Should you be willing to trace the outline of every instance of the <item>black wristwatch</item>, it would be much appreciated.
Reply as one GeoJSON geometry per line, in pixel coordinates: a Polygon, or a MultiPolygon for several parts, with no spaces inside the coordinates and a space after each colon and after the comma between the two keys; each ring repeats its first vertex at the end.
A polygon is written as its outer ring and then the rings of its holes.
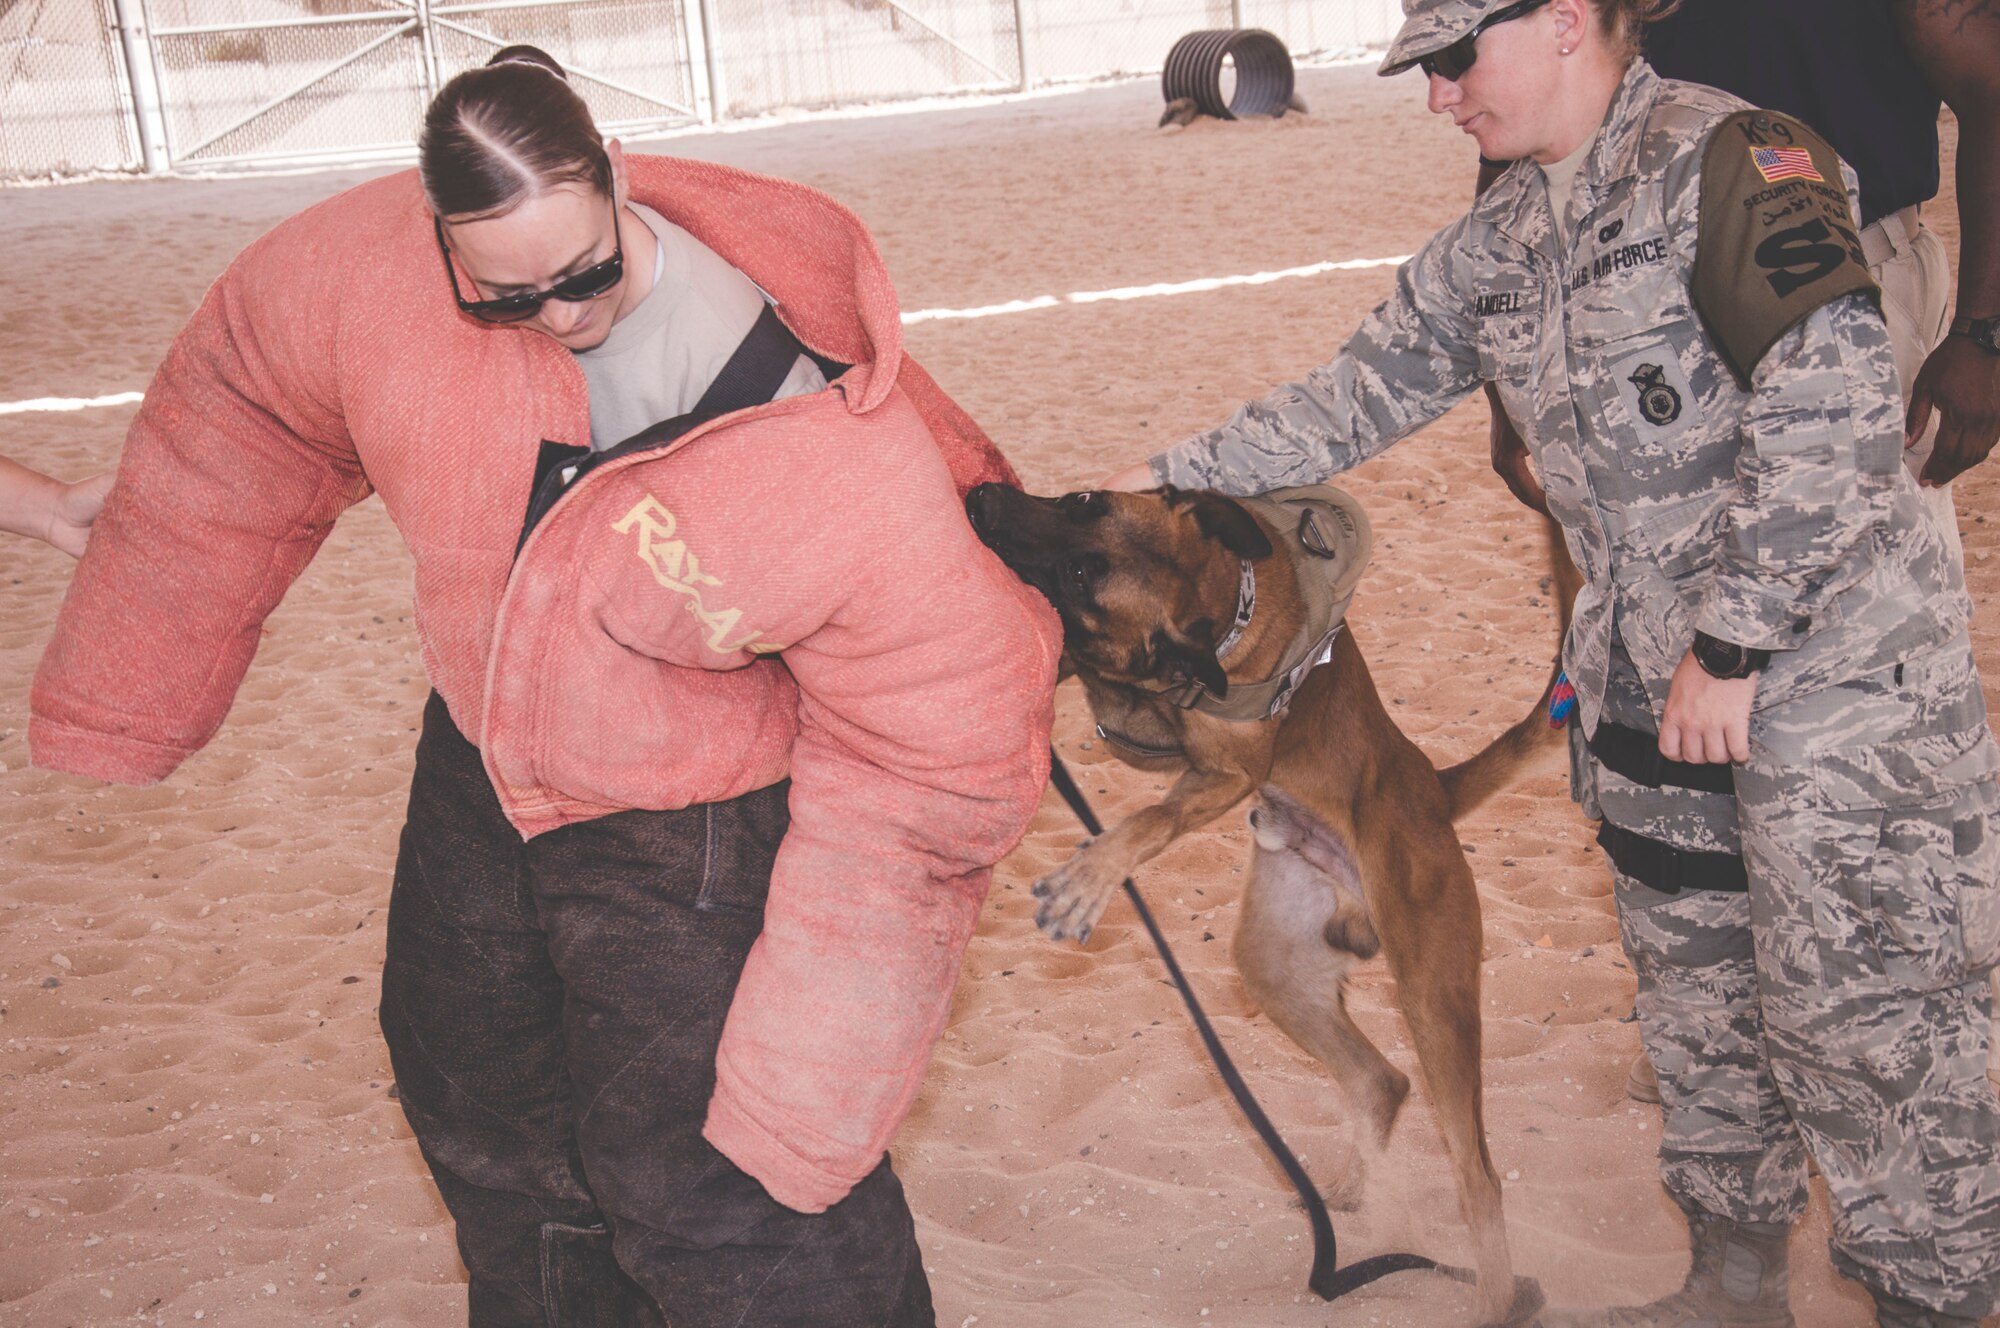
{"type": "Polygon", "coordinates": [[[1720,679],[1740,679],[1762,670],[1769,664],[1770,650],[1748,648],[1734,643],[1722,641],[1704,632],[1697,631],[1693,639],[1692,652],[1698,665],[1711,676],[1720,679]]]}
{"type": "Polygon", "coordinates": [[[2000,315],[1989,318],[1978,319],[1962,317],[1955,319],[1948,330],[1952,334],[1967,337],[1990,354],[2000,355],[2000,315]]]}

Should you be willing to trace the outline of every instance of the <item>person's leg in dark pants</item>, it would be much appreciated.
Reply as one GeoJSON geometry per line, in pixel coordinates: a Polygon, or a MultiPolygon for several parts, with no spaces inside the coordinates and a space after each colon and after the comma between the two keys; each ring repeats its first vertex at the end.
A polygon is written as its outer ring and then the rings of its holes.
{"type": "Polygon", "coordinates": [[[921,1328],[934,1322],[908,1209],[886,1161],[842,1203],[818,1216],[786,1210],[700,1137],[723,1019],[760,920],[772,859],[787,822],[782,784],[728,802],[670,812],[630,812],[563,828],[524,844],[501,814],[476,754],[434,700],[427,714],[391,912],[382,1016],[408,1117],[459,1227],[475,1328],[546,1324],[566,1328],[659,1324],[695,1328],[711,1325],[921,1328]]]}
{"type": "Polygon", "coordinates": [[[821,1215],[787,1210],[700,1136],[715,1078],[714,1057],[736,982],[760,927],[771,867],[788,819],[783,785],[724,802],[688,810],[701,818],[693,826],[663,814],[623,814],[567,828],[530,844],[538,912],[564,985],[579,1144],[588,1181],[615,1234],[619,1263],[658,1301],[673,1328],[742,1325],[769,1328],[865,1328],[932,1322],[908,1205],[886,1159],[846,1199],[821,1215]]]}
{"type": "MultiPolygon", "coordinates": [[[[572,1097],[561,1025],[563,997],[529,889],[526,846],[502,814],[475,748],[453,726],[440,699],[433,695],[427,709],[390,907],[381,1014],[403,1107],[457,1228],[460,1253],[469,1273],[469,1321],[478,1328],[545,1328],[545,1245],[560,1280],[577,1283],[572,1267],[589,1258],[603,1220],[586,1185],[574,1138],[572,1097]]],[[[617,1272],[606,1248],[598,1250],[599,1280],[615,1282],[617,1272]]]]}

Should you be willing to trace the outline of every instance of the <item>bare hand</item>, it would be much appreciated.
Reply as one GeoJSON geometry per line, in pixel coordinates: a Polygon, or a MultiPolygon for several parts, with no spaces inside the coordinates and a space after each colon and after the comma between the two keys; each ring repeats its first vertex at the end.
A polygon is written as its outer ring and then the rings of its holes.
{"type": "Polygon", "coordinates": [[[1749,759],[1748,726],[1757,683],[1756,673],[1741,679],[1716,679],[1701,668],[1690,649],[1674,672],[1659,739],[1659,750],[1667,759],[1695,763],[1743,762],[1749,759]]]}
{"type": "Polygon", "coordinates": [[[81,557],[93,524],[102,509],[114,479],[113,472],[105,472],[71,484],[63,485],[52,506],[45,538],[48,543],[73,557],[81,557]]]}
{"type": "Polygon", "coordinates": [[[1545,491],[1534,474],[1525,442],[1508,417],[1492,385],[1488,384],[1487,393],[1491,414],[1489,441],[1491,462],[1494,469],[1516,499],[1533,510],[1548,515],[1545,491]]]}
{"type": "Polygon", "coordinates": [[[1985,459],[2000,438],[2000,356],[1990,354],[1965,337],[1947,336],[1929,355],[1915,379],[1906,420],[1906,448],[1920,439],[1934,409],[1941,416],[1935,447],[1920,476],[1920,483],[1928,488],[1944,484],[1985,459]]]}
{"type": "Polygon", "coordinates": [[[0,454],[0,531],[41,539],[76,558],[82,555],[90,528],[104,504],[114,476],[107,473],[68,485],[0,454]]]}
{"type": "Polygon", "coordinates": [[[1149,462],[1140,462],[1117,471],[1101,482],[1097,488],[1119,491],[1142,491],[1159,487],[1159,482],[1153,473],[1149,462]]]}

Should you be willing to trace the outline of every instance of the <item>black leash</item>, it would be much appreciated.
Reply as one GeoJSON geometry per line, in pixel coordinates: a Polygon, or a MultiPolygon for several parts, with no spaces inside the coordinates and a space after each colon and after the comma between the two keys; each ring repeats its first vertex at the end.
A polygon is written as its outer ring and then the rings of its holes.
{"type": "MultiPolygon", "coordinates": [[[[1308,1215],[1314,1239],[1314,1258],[1308,1287],[1328,1302],[1389,1274],[1409,1270],[1436,1270],[1459,1281],[1473,1281],[1472,1274],[1419,1255],[1396,1253],[1376,1256],[1342,1269],[1338,1268],[1336,1237],[1323,1200],[1304,1169],[1262,1109],[1218,1038],[1155,920],[1132,880],[1128,879],[1122,885],[1147,930],[1186,1005],[1202,1039],[1229,1090],[1259,1136],[1292,1183],[1308,1215]]],[[[1092,837],[1102,833],[1102,827],[1058,755],[1051,751],[1051,782],[1092,837]]]]}

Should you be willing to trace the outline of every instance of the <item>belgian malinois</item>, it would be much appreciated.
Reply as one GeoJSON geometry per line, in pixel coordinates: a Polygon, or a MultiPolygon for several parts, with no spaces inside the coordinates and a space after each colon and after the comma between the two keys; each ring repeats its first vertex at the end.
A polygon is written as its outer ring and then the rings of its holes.
{"type": "MultiPolygon", "coordinates": [[[[1044,499],[991,483],[971,491],[966,506],[978,536],[1058,610],[1065,630],[1065,670],[1078,676],[1108,747],[1140,769],[1181,771],[1168,795],[1092,840],[1035,886],[1038,925],[1053,938],[1086,938],[1121,882],[1180,835],[1208,823],[1256,792],[1253,858],[1232,953],[1248,991],[1281,1030],[1332,1070],[1361,1119],[1363,1143],[1385,1144],[1410,1085],[1353,1023],[1344,1006],[1343,980],[1355,963],[1385,953],[1453,1164],[1462,1213],[1474,1236],[1480,1320],[1505,1320],[1515,1293],[1499,1184],[1485,1141],[1481,1092],[1480,909],[1472,874],[1452,824],[1485,799],[1556,759],[1564,740],[1545,720],[1545,702],[1469,761],[1439,771],[1386,714],[1352,634],[1341,629],[1292,691],[1281,684],[1296,659],[1313,567],[1282,507],[1166,488],[1144,493],[1088,491],[1044,499]],[[1232,688],[1271,696],[1281,703],[1270,716],[1223,715],[1232,688]]],[[[1575,587],[1555,587],[1564,619],[1575,587]]]]}

